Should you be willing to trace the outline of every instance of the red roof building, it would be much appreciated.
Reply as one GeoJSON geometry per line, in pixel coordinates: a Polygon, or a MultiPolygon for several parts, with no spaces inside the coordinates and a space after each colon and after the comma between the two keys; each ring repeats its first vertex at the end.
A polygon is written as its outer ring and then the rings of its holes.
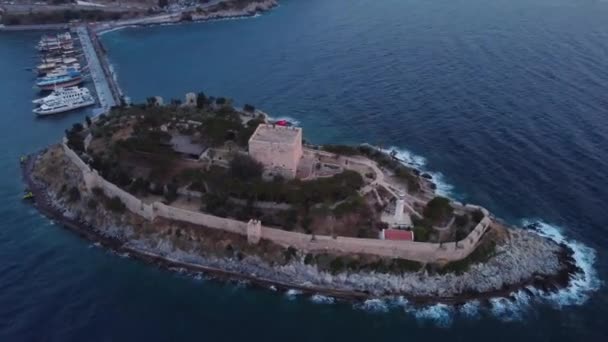
{"type": "Polygon", "coordinates": [[[413,231],[397,229],[384,229],[381,234],[381,238],[387,240],[413,241],[414,239],[414,235],[413,231]]]}

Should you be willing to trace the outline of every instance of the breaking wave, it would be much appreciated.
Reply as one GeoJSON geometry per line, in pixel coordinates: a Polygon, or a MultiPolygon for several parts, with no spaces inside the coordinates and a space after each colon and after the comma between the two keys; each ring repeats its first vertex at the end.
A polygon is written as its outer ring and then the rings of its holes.
{"type": "Polygon", "coordinates": [[[331,304],[335,303],[335,299],[332,297],[322,295],[318,294],[315,294],[310,298],[312,302],[319,304],[331,304]]]}
{"type": "Polygon", "coordinates": [[[573,252],[573,259],[582,272],[575,274],[571,280],[569,286],[552,293],[544,294],[539,294],[544,298],[557,307],[576,305],[581,305],[585,303],[589,297],[590,293],[598,290],[601,285],[601,281],[594,266],[596,258],[596,251],[592,248],[585,245],[575,240],[568,239],[564,236],[562,228],[537,220],[524,219],[521,224],[525,227],[529,227],[542,236],[569,247],[573,252]]]}
{"type": "Polygon", "coordinates": [[[294,289],[289,289],[291,290],[286,291],[285,296],[289,299],[293,300],[294,299],[298,296],[302,294],[302,291],[294,289]]]}
{"type": "Polygon", "coordinates": [[[361,303],[358,303],[354,305],[355,308],[361,310],[373,313],[385,313],[389,311],[389,304],[386,300],[378,299],[368,299],[361,303]]]}
{"type": "Polygon", "coordinates": [[[447,327],[451,325],[456,314],[461,317],[469,319],[478,319],[485,314],[503,321],[524,321],[534,308],[533,304],[545,303],[557,309],[567,306],[582,305],[588,300],[591,293],[599,289],[602,283],[594,267],[596,256],[595,250],[575,240],[566,238],[561,228],[541,221],[527,219],[522,221],[522,226],[531,228],[540,235],[567,246],[573,250],[573,257],[581,272],[574,275],[568,287],[559,290],[555,292],[547,292],[531,287],[512,293],[509,298],[491,298],[485,306],[479,300],[473,300],[457,307],[444,304],[438,304],[420,307],[412,305],[402,297],[397,297],[393,299],[372,299],[354,305],[355,308],[373,313],[386,312],[395,308],[400,308],[409,314],[413,315],[420,323],[431,322],[439,327],[447,327]]]}
{"type": "Polygon", "coordinates": [[[407,166],[417,169],[423,173],[426,173],[432,176],[432,181],[437,185],[436,193],[442,196],[450,197],[454,197],[454,187],[446,181],[444,176],[441,172],[431,171],[426,168],[426,159],[409,151],[402,148],[392,147],[380,150],[386,153],[390,153],[394,151],[397,159],[407,166]]]}
{"type": "Polygon", "coordinates": [[[411,309],[410,311],[416,318],[420,323],[428,322],[432,323],[439,327],[448,327],[452,325],[454,314],[454,308],[445,304],[435,304],[435,305],[418,308],[411,309]]]}

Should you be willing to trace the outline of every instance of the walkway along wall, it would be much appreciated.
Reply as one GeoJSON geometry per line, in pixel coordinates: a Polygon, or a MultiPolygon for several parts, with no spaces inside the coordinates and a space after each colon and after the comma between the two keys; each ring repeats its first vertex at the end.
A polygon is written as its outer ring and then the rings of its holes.
{"type": "Polygon", "coordinates": [[[444,262],[460,260],[468,256],[476,247],[479,241],[490,225],[491,221],[487,210],[478,206],[466,205],[471,209],[480,209],[485,216],[468,236],[460,241],[441,244],[409,241],[398,241],[344,237],[318,236],[286,231],[274,228],[264,227],[257,221],[252,220],[248,223],[240,221],[174,207],[158,202],[147,204],[113,184],[107,181],[88,165],[73,151],[69,148],[64,139],[63,149],[67,157],[81,170],[87,188],[90,192],[96,187],[101,188],[107,196],[112,197],[117,196],[122,200],[128,210],[151,221],[158,217],[185,222],[247,236],[250,243],[256,243],[261,239],[266,239],[285,247],[291,246],[299,250],[307,252],[329,252],[338,254],[353,253],[367,254],[406,259],[421,262],[444,262]]]}

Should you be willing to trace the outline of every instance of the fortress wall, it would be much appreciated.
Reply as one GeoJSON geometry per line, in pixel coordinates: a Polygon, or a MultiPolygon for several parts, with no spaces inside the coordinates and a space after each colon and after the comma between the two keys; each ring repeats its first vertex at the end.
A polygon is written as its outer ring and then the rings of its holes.
{"type": "MultiPolygon", "coordinates": [[[[467,209],[480,209],[486,215],[467,237],[457,242],[439,244],[409,241],[395,241],[387,240],[324,236],[316,236],[261,226],[261,238],[266,239],[285,247],[291,246],[305,252],[327,252],[341,254],[367,254],[393,258],[400,258],[422,262],[452,261],[461,260],[474,251],[480,239],[491,224],[488,211],[480,206],[466,205],[467,209]]],[[[158,216],[173,220],[187,222],[197,225],[243,235],[247,235],[248,231],[246,222],[230,219],[178,208],[166,205],[160,202],[155,202],[149,205],[104,179],[81,160],[79,156],[64,143],[63,148],[67,157],[82,171],[88,190],[97,187],[101,188],[108,197],[118,196],[123,202],[128,210],[151,221],[158,216]]]]}
{"type": "Polygon", "coordinates": [[[90,171],[90,167],[72,150],[67,146],[67,140],[65,137],[62,144],[62,147],[65,154],[80,170],[84,172],[86,171],[90,171]]]}
{"type": "Polygon", "coordinates": [[[152,204],[155,216],[163,217],[168,219],[192,223],[193,224],[223,230],[228,232],[246,235],[247,229],[247,224],[241,221],[225,218],[215,216],[203,213],[177,208],[172,206],[168,206],[160,202],[155,202],[152,204]]]}

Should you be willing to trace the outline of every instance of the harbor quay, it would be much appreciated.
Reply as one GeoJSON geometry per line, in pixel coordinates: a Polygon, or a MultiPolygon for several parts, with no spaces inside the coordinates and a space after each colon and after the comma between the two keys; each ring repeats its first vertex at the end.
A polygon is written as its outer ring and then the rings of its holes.
{"type": "Polygon", "coordinates": [[[75,28],[80,39],[83,53],[87,61],[90,74],[95,86],[99,102],[99,107],[94,110],[94,116],[107,112],[112,107],[116,105],[120,102],[120,96],[116,85],[112,86],[111,82],[115,82],[106,66],[105,69],[103,63],[105,63],[103,57],[99,56],[100,51],[96,47],[90,34],[91,34],[85,25],[75,28]]]}

